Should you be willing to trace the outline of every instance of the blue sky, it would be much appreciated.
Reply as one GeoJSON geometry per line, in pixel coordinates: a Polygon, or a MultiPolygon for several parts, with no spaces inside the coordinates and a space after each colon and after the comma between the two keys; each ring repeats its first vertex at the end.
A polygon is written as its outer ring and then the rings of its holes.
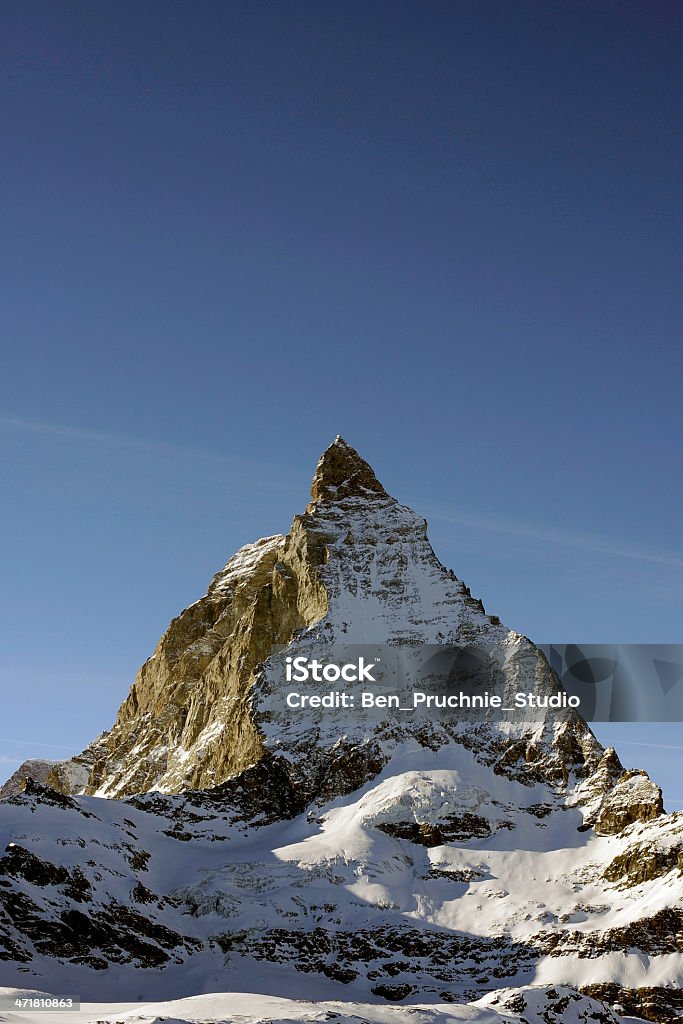
{"type": "MultiPolygon", "coordinates": [[[[338,431],[361,450],[390,491],[428,516],[436,552],[511,626],[542,642],[680,643],[683,553],[681,541],[681,110],[683,11],[673,2],[568,2],[292,3],[31,3],[2,7],[0,310],[0,439],[4,481],[0,623],[3,706],[0,758],[7,769],[27,754],[69,753],[109,724],[138,667],[173,614],[204,592],[209,577],[239,545],[259,535],[284,530],[305,502],[316,458],[338,431]]],[[[679,725],[611,729],[626,762],[653,768],[670,801],[683,806],[679,725]]]]}

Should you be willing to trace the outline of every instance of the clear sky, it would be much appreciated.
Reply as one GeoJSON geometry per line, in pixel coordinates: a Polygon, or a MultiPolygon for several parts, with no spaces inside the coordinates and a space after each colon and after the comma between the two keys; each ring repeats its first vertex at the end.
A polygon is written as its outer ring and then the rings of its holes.
{"type": "MultiPolygon", "coordinates": [[[[436,551],[507,624],[542,642],[683,642],[681,510],[681,237],[683,9],[678,2],[487,0],[340,2],[48,2],[0,3],[1,48],[0,419],[4,496],[1,508],[0,669],[2,676],[0,775],[28,754],[60,756],[79,749],[105,726],[172,615],[202,594],[211,575],[241,543],[286,528],[305,504],[316,457],[338,431],[362,452],[390,491],[428,516],[436,551]]],[[[683,806],[680,725],[611,729],[625,762],[653,768],[671,805],[683,806]]]]}

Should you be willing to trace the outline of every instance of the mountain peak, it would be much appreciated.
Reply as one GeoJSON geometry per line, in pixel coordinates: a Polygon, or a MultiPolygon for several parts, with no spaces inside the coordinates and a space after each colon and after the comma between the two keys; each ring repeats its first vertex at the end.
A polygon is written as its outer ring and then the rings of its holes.
{"type": "Polygon", "coordinates": [[[337,500],[348,497],[367,496],[369,492],[384,496],[388,496],[386,491],[377,478],[371,466],[338,434],[331,445],[323,452],[317,465],[312,484],[311,493],[313,501],[328,500],[337,500]]]}

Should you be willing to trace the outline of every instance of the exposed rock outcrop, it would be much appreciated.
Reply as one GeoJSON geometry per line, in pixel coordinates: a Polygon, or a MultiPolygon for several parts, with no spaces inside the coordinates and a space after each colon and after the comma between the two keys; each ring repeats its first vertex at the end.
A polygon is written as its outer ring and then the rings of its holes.
{"type": "Polygon", "coordinates": [[[614,787],[606,799],[595,824],[595,831],[601,835],[612,835],[620,832],[633,823],[650,821],[660,816],[664,812],[662,793],[660,787],[650,779],[646,772],[639,770],[629,770],[619,776],[614,787]]]}
{"type": "MultiPolygon", "coordinates": [[[[0,788],[0,799],[4,799],[22,792],[29,778],[40,783],[46,783],[51,772],[58,762],[41,759],[27,759],[19,767],[0,788]]],[[[87,784],[87,775],[83,784],[87,784]]]]}

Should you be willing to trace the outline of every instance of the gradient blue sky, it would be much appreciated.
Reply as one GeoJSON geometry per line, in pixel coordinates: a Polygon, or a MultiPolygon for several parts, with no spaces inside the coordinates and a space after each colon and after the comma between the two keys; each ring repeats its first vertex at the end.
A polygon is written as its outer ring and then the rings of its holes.
{"type": "MultiPolygon", "coordinates": [[[[59,756],[75,751],[110,723],[135,673],[172,615],[203,593],[209,578],[235,548],[259,535],[282,531],[304,506],[316,458],[338,431],[361,450],[390,491],[428,516],[436,551],[505,622],[541,642],[682,642],[683,553],[681,541],[681,233],[683,8],[677,3],[454,0],[446,2],[63,2],[0,4],[1,266],[0,440],[3,464],[0,775],[30,754],[59,756]]],[[[625,762],[652,768],[672,805],[683,806],[680,725],[610,729],[625,762]]]]}

